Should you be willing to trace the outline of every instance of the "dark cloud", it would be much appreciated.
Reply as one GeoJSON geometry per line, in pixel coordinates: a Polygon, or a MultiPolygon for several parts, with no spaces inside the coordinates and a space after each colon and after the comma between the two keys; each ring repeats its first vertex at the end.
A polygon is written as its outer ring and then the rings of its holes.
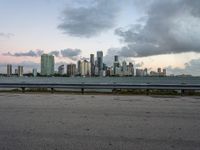
{"type": "Polygon", "coordinates": [[[15,35],[11,33],[6,33],[0,32],[0,37],[9,38],[13,37],[15,35]]]}
{"type": "Polygon", "coordinates": [[[147,9],[145,19],[141,18],[141,19],[138,23],[131,26],[128,29],[124,28],[119,28],[115,30],[115,34],[121,37],[121,39],[127,46],[122,47],[120,51],[120,55],[128,57],[143,57],[162,54],[178,53],[187,52],[200,52],[200,7],[200,0],[180,0],[168,1],[154,0],[148,5],[147,9]],[[140,22],[143,20],[144,22],[140,22]]]}
{"type": "Polygon", "coordinates": [[[74,6],[70,5],[67,7],[63,13],[62,19],[62,23],[57,27],[65,32],[64,33],[74,36],[83,37],[91,37],[96,35],[113,27],[114,27],[116,18],[119,10],[119,6],[118,8],[119,3],[114,0],[89,0],[85,1],[78,1],[79,3],[74,6]]]}
{"type": "MultiPolygon", "coordinates": [[[[61,50],[57,50],[49,52],[50,55],[54,55],[55,57],[59,57],[59,56],[63,57],[67,57],[73,60],[75,59],[76,61],[76,57],[80,55],[81,54],[81,50],[79,49],[74,49],[66,48],[68,49],[61,50]]],[[[19,52],[13,53],[9,52],[7,53],[3,53],[4,56],[8,56],[23,57],[39,57],[45,52],[42,50],[31,50],[27,52],[19,52]]]]}
{"type": "Polygon", "coordinates": [[[174,75],[188,74],[196,76],[200,76],[200,72],[199,68],[200,64],[200,59],[192,59],[194,60],[189,61],[191,62],[185,63],[185,67],[183,68],[174,68],[171,66],[167,67],[167,70],[168,74],[176,74],[174,75]]]}
{"type": "Polygon", "coordinates": [[[80,49],[73,49],[67,48],[69,49],[65,49],[60,51],[63,58],[64,57],[69,57],[70,58],[75,57],[79,55],[80,55],[81,51],[80,49]]]}
{"type": "Polygon", "coordinates": [[[14,56],[19,57],[26,56],[33,57],[37,57],[41,56],[44,52],[41,50],[37,50],[35,51],[31,50],[27,52],[18,52],[13,54],[9,52],[8,53],[4,53],[3,55],[8,56],[14,56]]]}

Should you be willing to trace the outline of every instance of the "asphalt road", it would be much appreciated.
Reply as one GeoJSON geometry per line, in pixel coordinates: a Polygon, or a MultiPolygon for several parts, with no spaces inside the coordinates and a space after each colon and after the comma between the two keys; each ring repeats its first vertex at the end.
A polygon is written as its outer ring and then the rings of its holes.
{"type": "Polygon", "coordinates": [[[16,94],[0,93],[0,150],[135,150],[200,150],[200,97],[196,97],[150,96],[127,96],[83,95],[35,94],[16,94]]]}

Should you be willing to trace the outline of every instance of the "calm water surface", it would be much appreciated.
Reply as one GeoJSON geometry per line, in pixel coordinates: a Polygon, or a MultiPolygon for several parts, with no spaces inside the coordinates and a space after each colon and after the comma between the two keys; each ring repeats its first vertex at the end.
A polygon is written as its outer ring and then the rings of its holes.
{"type": "Polygon", "coordinates": [[[149,83],[162,84],[200,84],[200,77],[84,77],[86,78],[82,77],[0,77],[0,83],[130,83],[135,84],[149,83]]]}

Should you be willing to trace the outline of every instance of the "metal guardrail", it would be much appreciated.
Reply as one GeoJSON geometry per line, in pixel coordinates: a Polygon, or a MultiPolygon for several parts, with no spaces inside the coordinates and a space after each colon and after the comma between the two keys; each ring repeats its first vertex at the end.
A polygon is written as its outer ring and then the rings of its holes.
{"type": "Polygon", "coordinates": [[[28,88],[49,88],[52,90],[57,89],[55,88],[70,89],[81,89],[81,92],[84,93],[84,90],[87,89],[135,89],[154,90],[181,90],[183,93],[185,89],[186,90],[200,90],[200,84],[146,84],[136,84],[118,83],[89,83],[67,84],[61,84],[55,83],[51,84],[47,83],[48,84],[42,83],[0,83],[0,88],[21,88],[24,93],[25,91],[25,89],[28,88]]]}

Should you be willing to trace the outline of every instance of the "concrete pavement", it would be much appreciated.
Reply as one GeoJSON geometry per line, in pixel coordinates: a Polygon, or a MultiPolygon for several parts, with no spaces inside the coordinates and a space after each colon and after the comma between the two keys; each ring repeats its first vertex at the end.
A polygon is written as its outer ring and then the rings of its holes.
{"type": "Polygon", "coordinates": [[[184,97],[162,96],[139,96],[83,95],[40,94],[18,94],[0,93],[0,150],[87,150],[148,150],[200,150],[200,97],[184,97]]]}

